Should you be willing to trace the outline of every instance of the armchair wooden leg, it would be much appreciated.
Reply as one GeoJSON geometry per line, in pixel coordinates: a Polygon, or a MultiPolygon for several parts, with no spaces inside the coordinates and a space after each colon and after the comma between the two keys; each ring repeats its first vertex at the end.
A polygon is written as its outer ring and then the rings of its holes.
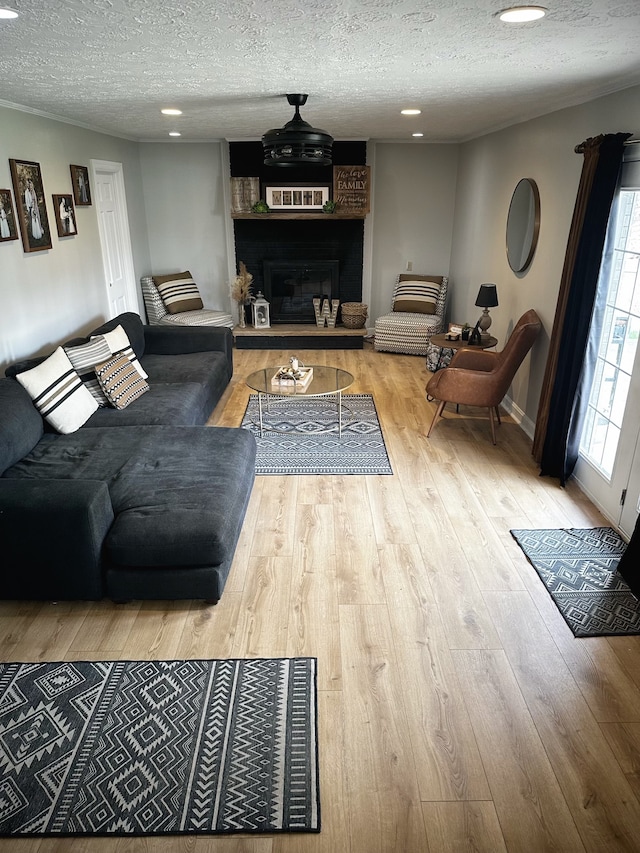
{"type": "Polygon", "coordinates": [[[427,437],[430,437],[430,435],[437,419],[441,416],[447,401],[439,401],[433,418],[431,424],[427,433],[427,437]]]}
{"type": "Polygon", "coordinates": [[[496,437],[495,429],[494,414],[494,408],[489,407],[489,416],[491,432],[492,442],[495,446],[497,444],[496,437]]]}

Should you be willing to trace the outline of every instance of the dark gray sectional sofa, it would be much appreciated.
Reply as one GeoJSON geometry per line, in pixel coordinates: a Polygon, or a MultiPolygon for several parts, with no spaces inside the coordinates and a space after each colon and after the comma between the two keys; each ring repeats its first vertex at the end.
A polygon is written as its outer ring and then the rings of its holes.
{"type": "Polygon", "coordinates": [[[229,571],[254,480],[255,442],[250,432],[236,428],[207,427],[203,426],[228,384],[232,374],[232,337],[229,328],[144,326],[136,314],[122,314],[90,333],[101,334],[122,325],[147,375],[150,390],[125,409],[99,408],[78,431],[63,435],[49,429],[15,375],[41,362],[40,358],[11,365],[0,383],[0,540],[2,544],[0,598],[23,599],[201,599],[218,601],[229,571]]]}

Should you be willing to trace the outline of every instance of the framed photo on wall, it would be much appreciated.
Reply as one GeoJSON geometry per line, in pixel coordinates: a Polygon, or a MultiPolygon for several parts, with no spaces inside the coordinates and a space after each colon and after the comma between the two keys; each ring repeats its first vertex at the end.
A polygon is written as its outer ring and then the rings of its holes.
{"type": "Polygon", "coordinates": [[[25,254],[52,248],[51,236],[45,201],[45,197],[40,165],[36,162],[14,159],[9,160],[16,203],[18,220],[25,254]]]}
{"type": "Polygon", "coordinates": [[[10,241],[18,239],[17,226],[11,192],[9,189],[0,189],[0,242],[10,241]]]}
{"type": "Polygon", "coordinates": [[[70,165],[70,169],[73,189],[74,201],[77,206],[89,206],[92,204],[88,168],[83,166],[75,165],[70,165]]]}
{"type": "Polygon", "coordinates": [[[330,186],[310,183],[283,184],[277,183],[269,183],[264,186],[265,201],[273,212],[282,211],[322,211],[322,207],[330,198],[330,186]]]}
{"type": "Polygon", "coordinates": [[[72,196],[69,194],[53,194],[53,200],[54,210],[56,221],[58,236],[60,237],[75,236],[77,233],[77,229],[75,213],[72,196]]]}

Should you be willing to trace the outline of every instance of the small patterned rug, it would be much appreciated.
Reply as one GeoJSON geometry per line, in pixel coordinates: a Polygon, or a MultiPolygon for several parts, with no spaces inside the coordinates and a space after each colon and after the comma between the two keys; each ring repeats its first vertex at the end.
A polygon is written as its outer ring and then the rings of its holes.
{"type": "Polygon", "coordinates": [[[626,545],[616,531],[608,527],[585,529],[545,529],[531,530],[515,529],[510,532],[540,577],[562,615],[576,637],[640,634],[640,603],[616,569],[626,545]]]}
{"type": "Polygon", "coordinates": [[[147,835],[300,832],[317,832],[320,828],[317,753],[316,659],[312,658],[285,659],[19,663],[0,664],[0,836],[147,835]]]}
{"type": "Polygon", "coordinates": [[[391,468],[373,397],[364,395],[343,395],[343,419],[342,436],[337,433],[336,399],[298,396],[294,398],[270,398],[269,406],[263,401],[264,435],[260,437],[258,400],[257,395],[251,395],[241,426],[254,434],[257,444],[256,475],[345,474],[393,474],[391,468]]]}

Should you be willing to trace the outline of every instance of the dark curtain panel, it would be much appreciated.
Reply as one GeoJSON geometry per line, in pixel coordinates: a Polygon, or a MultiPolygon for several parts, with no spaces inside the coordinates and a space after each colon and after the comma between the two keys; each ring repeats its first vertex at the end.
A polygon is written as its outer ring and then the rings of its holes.
{"type": "Polygon", "coordinates": [[[589,138],[575,149],[576,153],[584,153],[582,172],[577,193],[565,256],[549,349],[536,421],[532,452],[537,463],[541,462],[549,417],[551,397],[553,392],[563,328],[565,321],[567,303],[581,234],[599,155],[599,147],[603,137],[589,138]]]}
{"type": "Polygon", "coordinates": [[[539,412],[533,451],[541,466],[541,474],[559,477],[563,486],[572,473],[577,457],[576,439],[569,444],[569,434],[573,423],[573,434],[579,433],[574,415],[577,391],[583,367],[608,221],[622,159],[624,142],[631,134],[620,133],[604,135],[587,141],[575,150],[584,152],[585,158],[567,249],[539,412]]]}

